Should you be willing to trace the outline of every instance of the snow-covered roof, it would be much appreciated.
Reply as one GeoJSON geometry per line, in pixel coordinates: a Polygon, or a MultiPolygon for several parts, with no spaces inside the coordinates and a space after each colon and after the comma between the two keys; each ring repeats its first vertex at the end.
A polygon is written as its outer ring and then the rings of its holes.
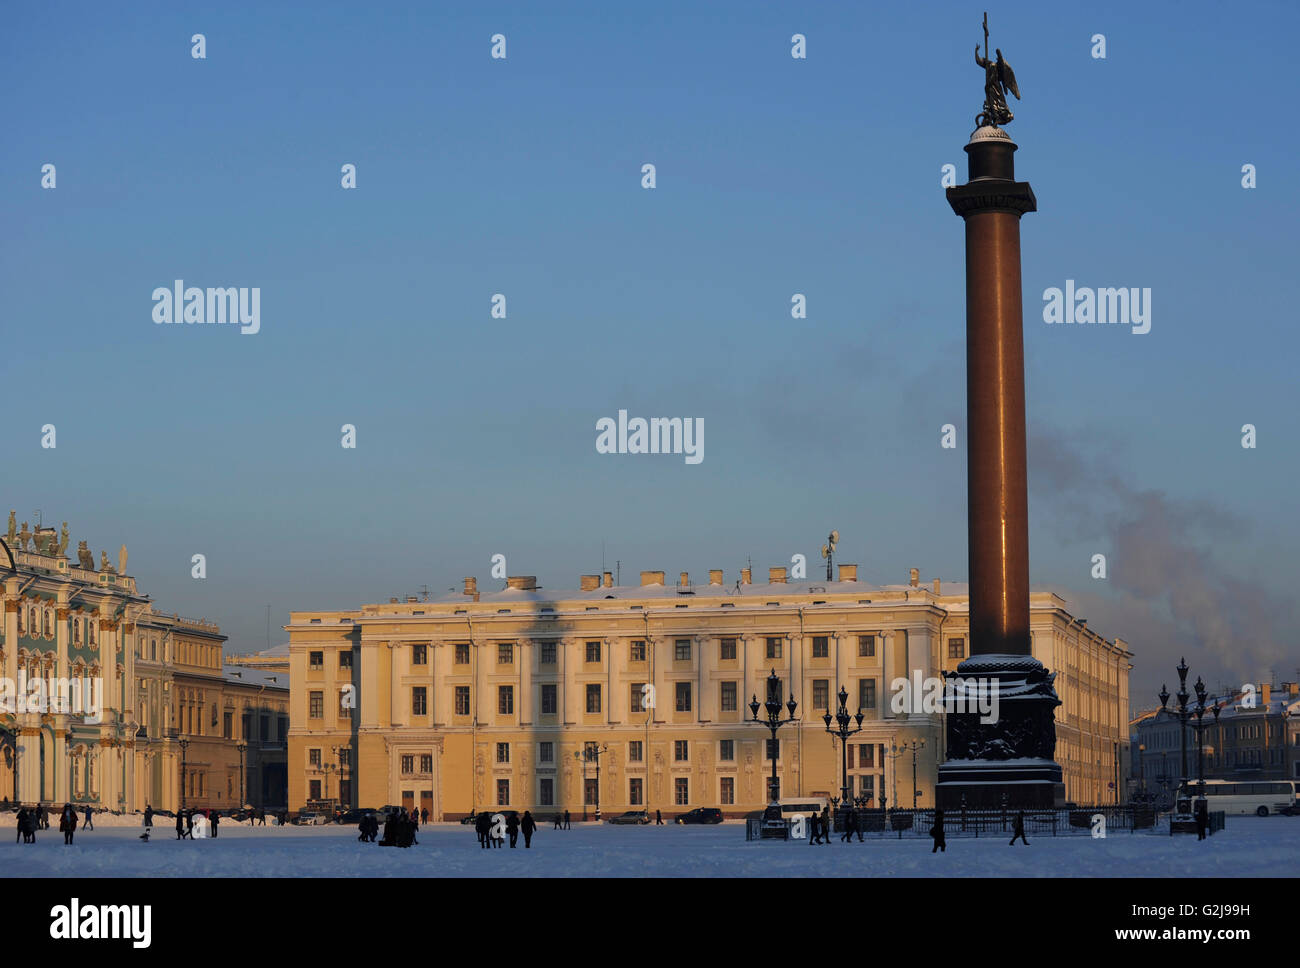
{"type": "Polygon", "coordinates": [[[258,669],[257,667],[225,664],[223,668],[223,679],[232,683],[254,686],[264,686],[268,688],[288,690],[289,686],[289,674],[283,671],[258,669]]]}

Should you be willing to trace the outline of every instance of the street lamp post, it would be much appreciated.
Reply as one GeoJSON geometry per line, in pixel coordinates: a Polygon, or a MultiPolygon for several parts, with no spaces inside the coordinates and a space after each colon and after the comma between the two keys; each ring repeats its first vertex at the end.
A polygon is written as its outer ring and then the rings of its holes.
{"type": "Polygon", "coordinates": [[[587,775],[587,763],[594,762],[596,766],[595,819],[599,823],[601,816],[600,807],[600,757],[609,750],[607,745],[599,746],[595,743],[586,743],[581,751],[574,750],[574,758],[582,763],[584,787],[583,796],[583,822],[587,820],[587,809],[585,786],[587,775]]]}
{"type": "Polygon", "coordinates": [[[239,755],[240,793],[240,809],[244,807],[245,799],[244,793],[245,787],[245,778],[244,755],[248,748],[247,743],[239,742],[236,747],[239,755]]]}
{"type": "Polygon", "coordinates": [[[907,746],[899,748],[892,740],[889,749],[884,751],[885,758],[894,761],[893,772],[893,799],[896,811],[899,809],[899,802],[897,790],[897,759],[907,752],[907,746]]]}
{"type": "Polygon", "coordinates": [[[834,718],[838,728],[831,729],[832,718],[829,708],[823,717],[826,730],[831,736],[838,736],[841,742],[842,766],[841,802],[847,804],[852,800],[847,773],[847,738],[861,732],[864,715],[860,708],[855,717],[851,717],[847,709],[848,692],[842,685],[838,695],[838,708],[834,718]],[[856,720],[856,728],[850,726],[856,720]]]}
{"type": "Polygon", "coordinates": [[[916,775],[917,769],[916,754],[919,749],[924,748],[924,740],[915,740],[910,743],[906,743],[900,748],[900,752],[911,751],[913,760],[913,798],[912,809],[915,810],[917,806],[916,800],[919,792],[917,788],[916,775]]]}
{"type": "MultiPolygon", "coordinates": [[[[1180,759],[1181,769],[1178,788],[1180,789],[1187,779],[1187,761],[1186,738],[1187,725],[1190,714],[1187,704],[1190,697],[1186,687],[1186,677],[1189,670],[1184,658],[1180,658],[1180,665],[1176,669],[1180,681],[1178,693],[1174,697],[1178,702],[1175,714],[1178,718],[1180,725],[1180,759]]],[[[1166,686],[1162,685],[1160,696],[1162,710],[1166,708],[1170,697],[1166,686]]]]}
{"type": "Polygon", "coordinates": [[[191,742],[187,739],[183,737],[177,740],[182,752],[181,787],[181,808],[184,809],[186,805],[186,775],[187,771],[186,752],[191,742]]]}
{"type": "Polygon", "coordinates": [[[755,694],[749,707],[752,714],[752,722],[762,725],[769,729],[772,735],[770,748],[771,760],[771,775],[769,785],[769,808],[775,804],[779,815],[777,771],[777,732],[780,726],[799,721],[795,717],[797,704],[792,695],[787,704],[788,718],[782,719],[781,714],[782,705],[779,698],[781,685],[781,681],[772,669],[767,680],[767,698],[763,706],[767,715],[766,720],[760,720],[758,716],[760,705],[755,694]]]}

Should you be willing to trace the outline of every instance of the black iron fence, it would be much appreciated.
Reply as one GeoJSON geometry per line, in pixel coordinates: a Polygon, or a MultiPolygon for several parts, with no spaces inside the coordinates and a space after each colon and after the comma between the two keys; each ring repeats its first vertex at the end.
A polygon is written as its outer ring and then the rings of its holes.
{"type": "MultiPolygon", "coordinates": [[[[1026,836],[1109,836],[1119,833],[1149,832],[1169,829],[1169,814],[1149,805],[1113,805],[1026,809],[1023,815],[1026,836]]],[[[856,829],[862,837],[929,838],[935,822],[935,808],[914,809],[857,809],[852,811],[856,829]]],[[[957,809],[943,812],[944,837],[1011,837],[1018,810],[957,809]]],[[[773,830],[763,831],[760,813],[747,819],[747,839],[797,837],[801,831],[796,821],[784,819],[784,837],[773,830]]],[[[843,834],[847,828],[850,811],[841,809],[833,815],[833,833],[843,834]]],[[[802,828],[805,838],[811,834],[811,821],[803,821],[802,828]]]]}

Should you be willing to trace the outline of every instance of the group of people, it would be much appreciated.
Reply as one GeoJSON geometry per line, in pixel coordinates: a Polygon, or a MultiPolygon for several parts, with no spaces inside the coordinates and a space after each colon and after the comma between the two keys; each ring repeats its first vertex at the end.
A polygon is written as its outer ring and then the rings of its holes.
{"type": "MultiPolygon", "coordinates": [[[[16,814],[17,840],[27,844],[35,843],[35,835],[37,830],[50,828],[49,813],[44,803],[31,808],[21,807],[16,814]]],[[[70,803],[66,803],[60,814],[58,830],[64,834],[65,845],[72,844],[78,821],[77,809],[70,803]]],[[[84,829],[93,830],[93,810],[88,804],[84,809],[84,829]]]]}
{"type": "MultiPolygon", "coordinates": [[[[932,853],[940,851],[946,852],[946,841],[944,825],[944,817],[942,808],[935,808],[933,825],[928,832],[933,840],[932,853]]],[[[1025,829],[1025,817],[1024,810],[1019,810],[1016,815],[1013,822],[1013,836],[1008,845],[1013,846],[1018,838],[1024,845],[1028,846],[1025,829]]]]}
{"type": "MultiPolygon", "coordinates": [[[[415,836],[420,822],[420,813],[413,807],[409,812],[400,808],[389,813],[384,823],[383,838],[378,842],[380,846],[389,846],[408,847],[419,843],[415,836]]],[[[378,829],[378,822],[374,814],[362,818],[361,827],[364,841],[366,832],[369,831],[369,842],[374,842],[374,835],[378,829]]]]}
{"type": "MultiPolygon", "coordinates": [[[[523,834],[526,848],[530,848],[532,836],[537,829],[537,825],[529,810],[525,810],[521,818],[517,813],[511,812],[505,815],[501,826],[494,824],[492,812],[482,811],[476,815],[474,825],[481,848],[503,847],[506,839],[499,834],[504,833],[509,839],[509,845],[512,849],[516,847],[519,834],[523,834]]],[[[568,815],[566,810],[565,815],[566,828],[568,815]]]]}

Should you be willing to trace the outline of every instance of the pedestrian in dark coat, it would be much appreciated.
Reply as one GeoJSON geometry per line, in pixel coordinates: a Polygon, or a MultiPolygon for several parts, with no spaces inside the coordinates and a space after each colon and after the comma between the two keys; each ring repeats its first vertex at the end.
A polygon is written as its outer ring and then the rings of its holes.
{"type": "Polygon", "coordinates": [[[823,810],[821,817],[821,829],[823,838],[822,843],[829,845],[832,828],[829,808],[828,804],[823,810]]]}
{"type": "Polygon", "coordinates": [[[812,813],[807,819],[810,846],[820,842],[820,818],[818,814],[812,813]]]}
{"type": "Polygon", "coordinates": [[[45,805],[43,803],[38,806],[38,815],[39,827],[42,829],[49,829],[49,818],[48,811],[45,805]]]}
{"type": "Polygon", "coordinates": [[[934,813],[934,822],[929,831],[934,843],[931,853],[941,851],[946,852],[946,841],[945,837],[943,813],[942,809],[936,809],[934,813]]]}
{"type": "Polygon", "coordinates": [[[558,812],[554,815],[553,820],[554,822],[553,829],[562,829],[562,815],[558,812]]]}
{"type": "Polygon", "coordinates": [[[85,808],[84,815],[83,830],[93,830],[92,807],[88,804],[85,808]]]}
{"type": "Polygon", "coordinates": [[[857,830],[856,813],[851,809],[844,811],[844,832],[840,840],[851,842],[853,835],[857,830]]]}
{"type": "Polygon", "coordinates": [[[429,818],[429,810],[426,808],[421,808],[421,824],[427,825],[429,818]]]}
{"type": "Polygon", "coordinates": [[[77,815],[75,810],[70,803],[67,803],[61,815],[59,830],[64,834],[65,840],[65,845],[71,845],[77,824],[77,815]]]}
{"type": "Polygon", "coordinates": [[[178,810],[176,814],[176,826],[177,839],[183,840],[185,837],[184,818],[184,810],[178,810]]]}
{"type": "Polygon", "coordinates": [[[663,825],[662,815],[660,810],[658,808],[656,811],[656,825],[663,825]]]}
{"type": "Polygon", "coordinates": [[[194,812],[191,808],[190,810],[185,811],[185,834],[187,839],[193,840],[193,832],[194,812]]]}
{"type": "Polygon", "coordinates": [[[16,825],[17,831],[16,844],[20,840],[24,843],[28,842],[27,837],[27,824],[28,816],[25,808],[20,808],[16,817],[16,825]]]}
{"type": "Polygon", "coordinates": [[[1195,805],[1194,812],[1198,841],[1206,839],[1208,827],[1208,812],[1205,808],[1205,803],[1198,800],[1195,805]]]}
{"type": "Polygon", "coordinates": [[[526,848],[530,848],[532,835],[537,830],[537,825],[529,810],[525,810],[523,817],[520,823],[520,829],[523,834],[526,848]]]}
{"type": "Polygon", "coordinates": [[[509,838],[511,850],[516,847],[520,824],[518,816],[512,813],[507,817],[505,827],[509,838]]]}
{"type": "Polygon", "coordinates": [[[151,805],[147,804],[144,816],[144,826],[149,829],[153,824],[153,813],[151,805]]]}
{"type": "Polygon", "coordinates": [[[1020,810],[1015,818],[1013,830],[1013,837],[1008,845],[1013,845],[1018,838],[1022,840],[1024,845],[1028,846],[1028,842],[1025,836],[1025,824],[1024,811],[1020,810]]]}
{"type": "Polygon", "coordinates": [[[564,812],[564,829],[570,829],[570,812],[566,809],[564,812]]]}
{"type": "Polygon", "coordinates": [[[214,810],[210,812],[211,835],[214,840],[218,835],[218,830],[220,815],[219,810],[214,810]]]}

